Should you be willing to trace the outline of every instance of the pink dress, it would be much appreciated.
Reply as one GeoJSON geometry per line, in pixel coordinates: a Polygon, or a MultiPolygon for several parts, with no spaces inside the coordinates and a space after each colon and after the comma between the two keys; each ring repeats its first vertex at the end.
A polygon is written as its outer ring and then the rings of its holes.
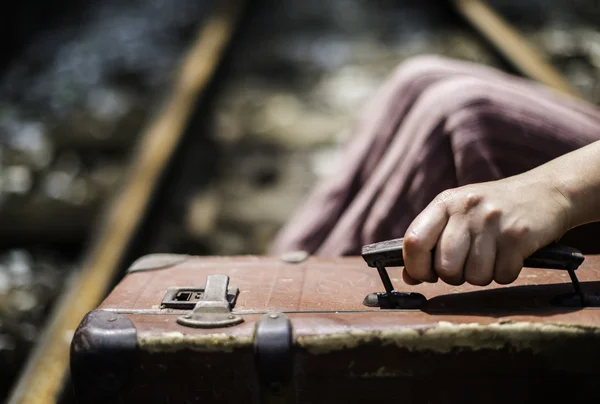
{"type": "MultiPolygon", "coordinates": [[[[347,146],[340,171],[316,186],[303,205],[282,229],[274,241],[270,253],[277,254],[285,251],[302,250],[320,256],[358,255],[362,245],[391,238],[402,237],[412,220],[438,194],[444,190],[471,183],[494,180],[524,172],[559,156],[600,139],[600,110],[580,100],[561,95],[536,83],[484,66],[432,56],[420,56],[402,64],[381,88],[368,106],[347,146]]],[[[566,236],[569,243],[588,253],[600,248],[600,226],[593,224],[572,231],[566,236]]]]}

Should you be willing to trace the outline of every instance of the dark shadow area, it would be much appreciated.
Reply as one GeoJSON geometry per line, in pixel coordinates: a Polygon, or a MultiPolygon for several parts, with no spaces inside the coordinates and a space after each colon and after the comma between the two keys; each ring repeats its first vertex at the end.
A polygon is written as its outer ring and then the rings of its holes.
{"type": "MultiPolygon", "coordinates": [[[[569,283],[517,286],[508,286],[500,288],[437,296],[428,300],[422,309],[426,313],[440,315],[474,315],[498,318],[513,315],[522,315],[547,316],[569,313],[583,309],[579,307],[561,307],[553,303],[553,299],[560,295],[573,293],[573,286],[569,283]]],[[[600,293],[600,282],[581,282],[582,288],[587,295],[596,295],[600,293]]],[[[597,308],[589,308],[593,311],[597,308]]]]}
{"type": "Polygon", "coordinates": [[[77,19],[89,1],[62,0],[53,2],[47,2],[36,0],[25,0],[14,2],[3,2],[0,14],[0,73],[2,73],[7,64],[21,49],[25,45],[39,33],[53,26],[64,25],[77,19]]]}
{"type": "Polygon", "coordinates": [[[570,230],[561,238],[560,243],[566,245],[576,248],[584,254],[600,254],[600,223],[590,223],[570,230]]]}

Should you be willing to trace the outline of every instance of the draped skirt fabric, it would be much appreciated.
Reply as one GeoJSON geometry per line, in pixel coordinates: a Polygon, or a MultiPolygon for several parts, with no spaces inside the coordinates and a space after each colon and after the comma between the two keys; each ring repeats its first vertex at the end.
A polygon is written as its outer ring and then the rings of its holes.
{"type": "Polygon", "coordinates": [[[580,100],[560,95],[540,85],[485,66],[433,56],[420,56],[404,63],[396,69],[367,106],[344,151],[342,166],[336,174],[319,183],[274,240],[270,253],[276,254],[293,250],[304,250],[314,255],[332,256],[360,254],[361,245],[402,236],[417,214],[438,194],[447,189],[468,184],[499,179],[529,170],[550,160],[600,139],[600,110],[580,100]]]}

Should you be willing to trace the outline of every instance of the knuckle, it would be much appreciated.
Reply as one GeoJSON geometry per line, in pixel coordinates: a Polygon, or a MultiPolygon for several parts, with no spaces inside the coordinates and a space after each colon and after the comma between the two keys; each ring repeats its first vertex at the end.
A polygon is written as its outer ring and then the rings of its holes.
{"type": "Polygon", "coordinates": [[[451,206],[456,194],[456,190],[452,189],[448,189],[441,192],[441,193],[436,196],[435,201],[437,205],[441,205],[447,208],[447,207],[451,206]]]}
{"type": "Polygon", "coordinates": [[[494,206],[489,205],[484,207],[482,215],[484,225],[490,225],[496,223],[500,217],[502,213],[501,209],[498,208],[494,206]]]}
{"type": "Polygon", "coordinates": [[[408,253],[412,254],[421,252],[424,248],[424,242],[423,238],[416,234],[412,232],[406,234],[403,240],[403,249],[408,253]]]}
{"type": "Polygon", "coordinates": [[[517,223],[507,228],[502,231],[501,236],[504,240],[511,242],[517,242],[523,239],[529,234],[531,230],[529,226],[525,224],[521,223],[517,223]]]}
{"type": "Polygon", "coordinates": [[[474,190],[471,190],[467,191],[464,197],[464,203],[463,201],[464,211],[468,211],[476,207],[482,202],[483,198],[481,194],[474,190]]]}
{"type": "Polygon", "coordinates": [[[435,199],[436,204],[445,207],[447,211],[452,213],[463,212],[467,212],[480,205],[484,201],[484,196],[476,189],[468,186],[464,188],[449,189],[440,193],[435,199]]]}

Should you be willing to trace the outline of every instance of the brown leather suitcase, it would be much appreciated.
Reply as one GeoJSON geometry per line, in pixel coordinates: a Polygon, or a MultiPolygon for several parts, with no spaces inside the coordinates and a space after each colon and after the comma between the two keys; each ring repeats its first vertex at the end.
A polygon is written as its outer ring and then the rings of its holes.
{"type": "Polygon", "coordinates": [[[600,256],[587,256],[576,272],[587,300],[583,308],[568,276],[578,264],[561,269],[524,268],[516,283],[483,287],[447,285],[441,282],[410,287],[402,283],[401,268],[384,266],[401,264],[380,245],[376,249],[380,261],[370,259],[368,247],[363,257],[318,258],[292,252],[281,257],[200,257],[173,255],[150,255],[137,260],[120,283],[97,309],[87,314],[76,331],[71,348],[71,374],[76,395],[80,403],[387,403],[544,403],[561,401],[598,402],[600,371],[600,311],[596,308],[600,286],[600,256]],[[396,287],[392,294],[384,293],[382,279],[396,287]]]}

